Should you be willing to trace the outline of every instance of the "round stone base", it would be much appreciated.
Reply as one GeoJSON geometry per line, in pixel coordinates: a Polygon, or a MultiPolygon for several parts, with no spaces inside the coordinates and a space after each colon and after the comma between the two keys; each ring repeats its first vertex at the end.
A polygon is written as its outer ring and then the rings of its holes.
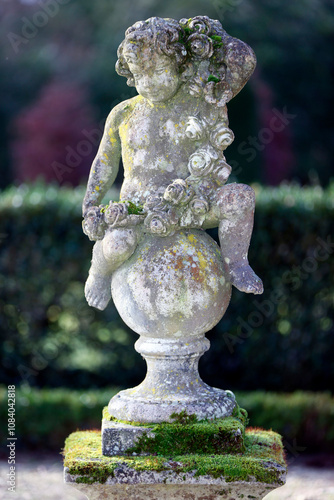
{"type": "Polygon", "coordinates": [[[191,398],[183,394],[166,397],[164,400],[159,399],[137,396],[140,391],[140,387],[122,391],[116,395],[110,400],[108,408],[109,414],[120,420],[147,423],[172,422],[171,414],[176,413],[180,413],[185,410],[188,415],[195,414],[198,420],[213,419],[231,416],[236,405],[236,400],[223,390],[211,387],[205,384],[201,380],[201,390],[196,397],[191,398]]]}

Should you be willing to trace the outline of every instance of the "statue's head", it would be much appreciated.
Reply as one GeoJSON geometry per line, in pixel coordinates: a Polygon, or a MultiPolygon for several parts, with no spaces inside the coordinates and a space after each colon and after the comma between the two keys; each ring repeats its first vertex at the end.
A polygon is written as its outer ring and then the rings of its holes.
{"type": "Polygon", "coordinates": [[[138,93],[154,102],[165,101],[177,93],[182,84],[187,84],[189,93],[198,97],[203,96],[206,101],[212,104],[217,104],[224,96],[224,104],[231,98],[232,92],[228,99],[226,95],[229,90],[225,81],[225,71],[224,58],[225,50],[222,38],[225,33],[219,21],[212,20],[205,16],[198,16],[191,19],[182,19],[178,22],[172,19],[165,19],[156,17],[143,21],[137,22],[126,31],[125,38],[118,48],[118,60],[116,66],[117,73],[127,78],[127,85],[137,87],[138,93]]]}

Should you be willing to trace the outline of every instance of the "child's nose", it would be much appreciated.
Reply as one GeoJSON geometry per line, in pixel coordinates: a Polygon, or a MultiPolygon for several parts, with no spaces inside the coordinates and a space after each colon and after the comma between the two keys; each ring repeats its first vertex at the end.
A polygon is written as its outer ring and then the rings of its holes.
{"type": "Polygon", "coordinates": [[[143,76],[141,80],[141,84],[145,89],[149,87],[151,82],[152,82],[152,78],[149,76],[143,76]]]}

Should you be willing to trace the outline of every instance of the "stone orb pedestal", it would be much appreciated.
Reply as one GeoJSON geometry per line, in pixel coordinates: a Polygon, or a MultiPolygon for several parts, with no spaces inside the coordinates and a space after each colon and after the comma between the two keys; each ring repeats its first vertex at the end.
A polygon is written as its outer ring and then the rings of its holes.
{"type": "Polygon", "coordinates": [[[196,414],[198,419],[217,418],[231,415],[236,404],[234,398],[222,390],[210,387],[201,380],[198,371],[198,360],[209,347],[210,343],[205,337],[205,333],[214,327],[223,316],[229,304],[231,293],[231,285],[225,270],[219,246],[208,234],[201,230],[184,230],[167,237],[145,236],[130,259],[113,273],[111,287],[113,300],[120,315],[126,324],[140,336],[134,347],[147,361],[147,374],[145,380],[137,387],[122,391],[111,399],[108,409],[112,416],[121,420],[140,422],[169,422],[171,413],[185,411],[189,414],[196,414]]]}

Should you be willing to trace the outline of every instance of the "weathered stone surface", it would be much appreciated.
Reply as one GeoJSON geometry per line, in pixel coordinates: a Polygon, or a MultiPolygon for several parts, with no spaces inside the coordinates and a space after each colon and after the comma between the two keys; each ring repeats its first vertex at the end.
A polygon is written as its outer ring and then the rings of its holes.
{"type": "Polygon", "coordinates": [[[185,230],[164,238],[147,235],[140,243],[134,254],[112,274],[112,297],[121,316],[131,329],[142,336],[141,338],[178,340],[181,346],[187,343],[186,339],[197,338],[203,335],[217,324],[223,316],[230,301],[231,285],[222,260],[219,247],[208,234],[200,230],[185,230]]]}
{"type": "Polygon", "coordinates": [[[240,418],[232,417],[199,422],[194,416],[183,414],[174,415],[172,423],[154,424],[145,426],[131,425],[112,419],[106,407],[103,412],[102,427],[102,453],[106,456],[129,455],[142,455],[155,454],[168,456],[178,454],[240,453],[244,453],[244,423],[247,419],[245,410],[238,408],[236,413],[240,418]]]}
{"type": "Polygon", "coordinates": [[[139,439],[144,435],[150,436],[154,436],[149,427],[134,426],[129,424],[110,421],[103,417],[102,424],[102,451],[103,455],[108,456],[122,455],[130,448],[131,448],[137,444],[139,439]]]}
{"type": "Polygon", "coordinates": [[[141,335],[135,346],[136,350],[145,358],[148,368],[146,377],[142,384],[133,389],[122,391],[110,400],[109,407],[110,414],[120,420],[143,422],[159,422],[170,421],[170,414],[185,410],[191,414],[196,414],[199,419],[214,418],[231,415],[236,402],[222,390],[210,387],[201,380],[198,371],[198,359],[209,348],[209,342],[203,334],[219,322],[227,307],[230,299],[231,286],[227,278],[221,258],[219,247],[205,232],[197,230],[184,230],[164,239],[148,236],[142,240],[132,257],[114,272],[112,280],[112,293],[115,304],[122,318],[135,331],[141,335]]]}
{"type": "Polygon", "coordinates": [[[114,457],[106,457],[101,454],[100,434],[92,432],[78,432],[71,435],[66,441],[65,450],[64,477],[66,483],[71,484],[82,491],[91,499],[109,498],[114,499],[134,498],[132,499],[149,498],[158,500],[171,498],[180,499],[221,499],[262,498],[271,490],[285,484],[286,466],[282,453],[282,441],[276,433],[257,430],[251,430],[247,434],[245,454],[227,455],[174,455],[170,457],[156,456],[114,457]]]}
{"type": "Polygon", "coordinates": [[[86,495],[89,500],[99,500],[103,499],[114,500],[215,500],[246,500],[251,499],[260,500],[264,498],[268,493],[281,485],[269,484],[264,484],[253,482],[227,482],[223,479],[213,481],[209,479],[198,484],[192,484],[189,480],[187,476],[176,484],[167,483],[129,484],[95,484],[91,485],[79,484],[74,483],[72,477],[67,473],[65,468],[65,481],[79,491],[86,495]]]}
{"type": "Polygon", "coordinates": [[[256,58],[250,46],[227,34],[220,23],[205,16],[197,16],[191,19],[172,20],[155,17],[136,23],[126,31],[124,40],[118,48],[117,72],[127,78],[128,85],[136,87],[139,95],[116,106],[108,116],[103,137],[91,170],[83,206],[83,230],[95,242],[92,263],[85,289],[86,298],[90,305],[103,310],[112,298],[124,322],[141,336],[135,347],[147,362],[148,370],[145,380],[138,387],[121,392],[110,401],[109,412],[118,419],[145,423],[169,421],[171,413],[185,411],[201,419],[225,417],[232,414],[235,403],[224,391],[207,386],[198,375],[198,361],[209,345],[203,335],[220,321],[229,304],[232,285],[247,293],[260,294],[263,290],[262,283],[249,265],[247,256],[253,225],[255,193],[248,185],[226,183],[232,170],[223,153],[235,138],[228,125],[227,103],[242,89],[255,68],[256,58]],[[124,167],[124,178],[118,203],[100,204],[116,177],[121,155],[124,167]],[[218,227],[220,248],[203,230],[218,227]]]}
{"type": "Polygon", "coordinates": [[[170,236],[183,229],[218,227],[223,259],[230,282],[244,292],[257,294],[263,291],[262,283],[248,265],[247,254],[253,225],[254,203],[254,191],[248,186],[237,184],[225,186],[231,171],[223,153],[235,138],[229,127],[226,104],[242,89],[254,70],[256,61],[253,51],[247,44],[228,35],[219,22],[203,15],[192,19],[176,21],[171,19],[153,18],[136,23],[126,31],[124,40],[119,47],[116,69],[119,74],[126,77],[130,86],[135,86],[139,95],[116,106],[109,115],[98,153],[92,166],[83,206],[83,229],[90,239],[96,241],[89,278],[86,284],[86,296],[89,304],[103,310],[110,299],[110,283],[113,272],[132,255],[144,234],[150,234],[158,238],[170,236]],[[120,196],[122,201],[104,206],[100,204],[117,174],[121,155],[125,174],[120,196]]]}

